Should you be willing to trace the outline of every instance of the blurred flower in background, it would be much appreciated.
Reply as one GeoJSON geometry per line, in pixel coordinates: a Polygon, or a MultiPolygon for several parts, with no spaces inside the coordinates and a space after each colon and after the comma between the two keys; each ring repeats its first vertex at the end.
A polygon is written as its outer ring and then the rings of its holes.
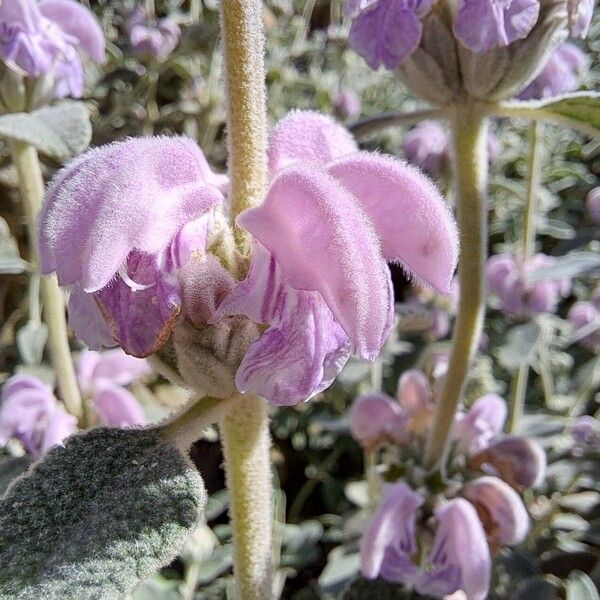
{"type": "Polygon", "coordinates": [[[144,9],[138,6],[133,12],[127,23],[127,29],[132,50],[138,55],[144,57],[152,57],[159,60],[163,60],[167,58],[178,45],[181,35],[181,30],[178,24],[172,18],[168,17],[158,19],[155,24],[149,19],[144,9]]]}
{"type": "Polygon", "coordinates": [[[25,77],[36,79],[46,77],[45,85],[54,97],[72,96],[76,98],[82,96],[84,80],[81,53],[99,63],[104,61],[105,44],[103,33],[97,20],[90,11],[73,0],[44,0],[38,4],[37,0],[11,0],[0,4],[0,57],[8,68],[25,77]]]}

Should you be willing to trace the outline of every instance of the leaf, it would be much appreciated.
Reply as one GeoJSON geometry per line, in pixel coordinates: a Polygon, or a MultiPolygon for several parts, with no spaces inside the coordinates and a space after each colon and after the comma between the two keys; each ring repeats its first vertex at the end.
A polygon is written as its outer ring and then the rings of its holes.
{"type": "Polygon", "coordinates": [[[526,280],[531,283],[562,278],[572,278],[600,268],[600,254],[596,252],[572,252],[568,254],[557,258],[554,264],[533,271],[527,275],[526,280]]]}
{"type": "Polygon", "coordinates": [[[528,101],[522,102],[512,101],[501,104],[499,114],[506,116],[514,116],[548,121],[560,125],[564,125],[592,137],[600,137],[600,93],[594,92],[580,92],[554,97],[546,100],[528,101]]]}
{"type": "Polygon", "coordinates": [[[593,582],[588,575],[580,571],[573,571],[570,575],[566,585],[566,600],[599,600],[600,597],[596,588],[593,582]]]}
{"type": "Polygon", "coordinates": [[[537,347],[541,339],[542,329],[535,323],[526,323],[512,328],[506,335],[506,343],[498,349],[497,353],[498,361],[506,370],[511,371],[519,367],[524,364],[530,364],[533,359],[537,347]]]}
{"type": "Polygon", "coordinates": [[[21,258],[19,252],[17,242],[12,236],[7,221],[0,216],[0,274],[19,274],[28,269],[28,263],[21,258]]]}
{"type": "Polygon", "coordinates": [[[2,495],[12,480],[25,471],[31,465],[32,461],[31,457],[27,456],[16,457],[11,456],[7,457],[3,457],[0,461],[0,495],[2,495]]]}
{"type": "Polygon", "coordinates": [[[84,103],[76,101],[64,101],[56,105],[39,109],[30,113],[14,113],[0,116],[0,137],[33,145],[38,151],[60,162],[64,161],[84,151],[88,146],[91,139],[92,131],[88,110],[84,103]]]}
{"type": "Polygon", "coordinates": [[[48,328],[45,323],[39,322],[29,321],[17,331],[16,336],[17,347],[20,355],[24,363],[29,364],[40,364],[42,360],[44,350],[48,337],[48,328]]]}
{"type": "Polygon", "coordinates": [[[14,481],[0,503],[0,598],[18,598],[22,600],[62,600],[66,598],[120,600],[133,590],[135,586],[174,558],[194,529],[206,501],[202,479],[186,457],[163,437],[161,428],[130,430],[99,428],[69,438],[64,446],[55,447],[25,476],[14,481]]]}
{"type": "Polygon", "coordinates": [[[358,573],[360,566],[360,553],[343,554],[343,547],[339,547],[330,553],[329,560],[318,579],[319,586],[326,592],[331,593],[339,592],[348,581],[358,573]]]}

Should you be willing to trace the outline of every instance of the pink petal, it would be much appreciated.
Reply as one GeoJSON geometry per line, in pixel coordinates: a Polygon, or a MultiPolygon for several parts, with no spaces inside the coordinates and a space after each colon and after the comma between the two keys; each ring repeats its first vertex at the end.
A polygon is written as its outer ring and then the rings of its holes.
{"type": "Polygon", "coordinates": [[[74,416],[67,413],[61,409],[55,409],[48,418],[42,440],[42,444],[39,453],[44,454],[53,447],[63,443],[66,438],[78,431],[77,424],[77,420],[74,416]]]}
{"type": "Polygon", "coordinates": [[[357,354],[367,360],[376,357],[391,328],[393,317],[393,306],[390,274],[381,256],[378,243],[368,219],[349,193],[331,177],[315,168],[304,166],[294,166],[284,171],[273,181],[263,205],[240,213],[237,223],[250,232],[274,257],[286,281],[297,290],[318,291],[351,341],[357,354]]]}
{"type": "Polygon", "coordinates": [[[73,0],[43,0],[39,5],[41,13],[47,18],[58,24],[61,30],[78,40],[85,52],[96,62],[103,63],[105,59],[105,45],[104,34],[98,21],[91,11],[73,0]]]}
{"type": "Polygon", "coordinates": [[[392,426],[398,425],[402,416],[402,411],[398,403],[384,393],[372,393],[358,397],[353,403],[348,418],[351,432],[353,437],[364,446],[370,447],[379,442],[389,434],[392,426]]]}
{"type": "Polygon", "coordinates": [[[146,422],[144,413],[136,398],[127,390],[117,385],[106,383],[95,395],[93,400],[95,408],[99,414],[102,423],[107,426],[118,427],[127,427],[141,425],[146,422]]]}
{"type": "Polygon", "coordinates": [[[72,290],[69,300],[68,309],[68,322],[78,338],[84,342],[91,350],[99,350],[116,346],[117,342],[113,339],[111,330],[104,319],[96,301],[92,295],[85,293],[78,284],[72,290]]]}
{"type": "Polygon", "coordinates": [[[161,271],[156,256],[134,252],[127,259],[126,271],[129,281],[125,281],[121,275],[110,284],[94,294],[104,318],[111,328],[113,337],[127,354],[140,358],[144,358],[155,352],[167,340],[181,310],[181,301],[179,283],[176,275],[161,271]]]}
{"type": "Polygon", "coordinates": [[[299,291],[291,287],[286,281],[274,258],[260,244],[255,243],[250,271],[246,279],[236,286],[223,301],[210,322],[215,322],[229,315],[242,314],[259,323],[268,323],[271,327],[265,331],[259,339],[250,345],[236,374],[236,385],[240,392],[251,391],[261,395],[275,405],[292,405],[306,400],[327,388],[339,373],[350,355],[350,344],[348,338],[318,292],[299,291]]]}
{"type": "Polygon", "coordinates": [[[485,476],[470,482],[463,488],[463,494],[477,509],[489,536],[499,546],[512,545],[520,543],[524,540],[529,529],[529,517],[521,498],[512,488],[497,477],[485,476]]]}
{"type": "Polygon", "coordinates": [[[292,111],[278,123],[270,136],[268,152],[269,168],[273,177],[279,170],[293,163],[308,161],[324,164],[334,159],[358,150],[358,146],[348,131],[343,127],[327,116],[317,112],[305,111],[292,111]]]}
{"type": "Polygon", "coordinates": [[[399,404],[410,413],[418,413],[428,409],[431,404],[431,391],[428,379],[423,372],[417,369],[411,369],[403,373],[398,382],[398,387],[396,396],[399,404]]]}
{"type": "Polygon", "coordinates": [[[415,168],[394,158],[364,152],[360,152],[337,160],[328,166],[328,172],[356,197],[373,222],[381,240],[383,256],[389,261],[398,261],[413,275],[445,293],[451,293],[451,282],[458,258],[458,230],[446,202],[431,182],[415,168]]]}
{"type": "Polygon", "coordinates": [[[85,292],[95,292],[106,286],[125,261],[133,249],[153,255],[163,251],[185,224],[203,215],[223,199],[221,193],[206,181],[212,175],[203,153],[192,140],[181,137],[155,137],[131,139],[90,150],[60,171],[47,192],[41,220],[40,250],[44,274],[56,270],[61,284],[66,285],[81,282],[85,292]]]}
{"type": "Polygon", "coordinates": [[[415,537],[415,532],[418,509],[423,503],[423,498],[402,482],[387,486],[385,495],[363,537],[361,544],[361,571],[365,578],[372,579],[377,578],[385,567],[385,562],[389,555],[387,551],[391,548],[400,549],[406,561],[398,560],[394,567],[403,567],[402,580],[398,576],[398,581],[404,581],[414,575],[417,567],[410,560],[417,549],[415,537]]]}

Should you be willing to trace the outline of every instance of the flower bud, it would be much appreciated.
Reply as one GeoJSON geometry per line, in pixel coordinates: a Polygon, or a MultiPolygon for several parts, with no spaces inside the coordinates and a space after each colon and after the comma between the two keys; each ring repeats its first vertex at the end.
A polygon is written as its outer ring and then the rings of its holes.
{"type": "Polygon", "coordinates": [[[496,474],[514,488],[518,490],[522,490],[539,486],[544,479],[546,468],[546,455],[538,443],[530,439],[518,436],[508,435],[493,442],[485,449],[471,457],[469,461],[469,466],[474,469],[481,468],[496,474]]]}
{"type": "Polygon", "coordinates": [[[490,542],[499,547],[521,543],[525,538],[529,529],[529,517],[525,507],[519,495],[508,485],[497,477],[485,476],[467,483],[463,489],[462,495],[474,505],[490,542]]]}
{"type": "Polygon", "coordinates": [[[399,405],[390,397],[382,393],[373,393],[358,397],[354,402],[349,413],[349,423],[352,436],[363,446],[370,450],[387,438],[397,439],[406,429],[404,422],[406,419],[399,405]]]}
{"type": "Polygon", "coordinates": [[[592,350],[596,348],[600,347],[600,312],[592,302],[582,301],[578,301],[571,306],[567,315],[567,319],[576,331],[591,328],[593,330],[577,340],[579,344],[592,350]],[[594,329],[594,323],[596,326],[594,329]]]}
{"type": "Polygon", "coordinates": [[[588,194],[586,200],[586,205],[587,211],[591,220],[595,222],[600,224],[600,187],[596,187],[591,190],[588,194]]]}
{"type": "Polygon", "coordinates": [[[477,453],[487,447],[501,432],[505,422],[507,414],[506,402],[498,394],[487,394],[478,399],[471,407],[466,414],[458,414],[455,421],[453,437],[457,443],[458,450],[469,455],[477,453]]]}
{"type": "Polygon", "coordinates": [[[359,97],[350,89],[342,89],[333,97],[332,101],[333,107],[337,114],[342,119],[350,119],[358,117],[361,111],[361,102],[359,97]]]}
{"type": "Polygon", "coordinates": [[[434,174],[438,172],[441,168],[443,163],[447,158],[449,147],[449,142],[448,135],[442,126],[436,121],[427,120],[422,122],[411,130],[405,137],[403,147],[406,158],[409,162],[429,173],[434,174]]]}
{"type": "Polygon", "coordinates": [[[600,422],[596,418],[589,415],[584,415],[577,418],[567,430],[573,441],[574,448],[579,452],[587,451],[596,452],[600,452],[600,422]]]}

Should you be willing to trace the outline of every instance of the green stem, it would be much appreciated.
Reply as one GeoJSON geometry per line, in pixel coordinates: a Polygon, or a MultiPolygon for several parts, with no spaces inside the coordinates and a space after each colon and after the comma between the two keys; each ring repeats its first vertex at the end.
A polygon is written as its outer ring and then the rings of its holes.
{"type": "Polygon", "coordinates": [[[234,571],[238,600],[269,600],[272,596],[271,569],[272,510],[271,503],[272,488],[269,453],[270,441],[266,400],[247,394],[238,398],[235,404],[221,421],[220,428],[226,471],[227,486],[230,491],[230,517],[233,530],[234,552],[234,571]]]}
{"type": "MultiPolygon", "coordinates": [[[[44,319],[48,327],[50,355],[56,375],[61,398],[67,410],[79,419],[83,417],[82,403],[69,346],[64,300],[55,275],[42,278],[41,285],[44,319]]],[[[27,222],[29,241],[32,257],[32,266],[39,271],[38,239],[37,224],[44,193],[44,186],[40,163],[36,149],[31,145],[20,142],[13,142],[11,148],[13,161],[17,169],[27,222]]]]}
{"type": "Polygon", "coordinates": [[[355,136],[360,139],[365,138],[385,128],[396,126],[406,126],[413,125],[427,119],[444,119],[448,117],[447,112],[442,109],[430,109],[411,112],[410,113],[398,112],[385,113],[359,121],[349,128],[355,136]]]}
{"type": "MultiPolygon", "coordinates": [[[[266,105],[264,55],[264,38],[262,22],[262,2],[258,0],[222,0],[220,4],[221,21],[227,90],[227,122],[230,186],[229,197],[232,221],[243,210],[262,203],[267,179],[266,152],[266,105]]],[[[237,237],[241,248],[245,243],[245,235],[238,228],[237,237]]]]}
{"type": "MultiPolygon", "coordinates": [[[[528,261],[535,251],[536,224],[538,208],[538,194],[541,177],[541,155],[539,143],[542,131],[542,124],[538,122],[533,122],[530,127],[530,144],[528,162],[528,174],[526,200],[523,222],[523,261],[528,261]]],[[[524,409],[530,365],[524,362],[517,370],[513,378],[512,391],[509,409],[509,415],[507,423],[507,433],[517,432],[524,409]]]]}
{"type": "Polygon", "coordinates": [[[466,104],[456,108],[451,124],[453,134],[457,199],[457,216],[461,239],[461,253],[458,272],[460,287],[459,305],[453,336],[453,342],[448,371],[436,409],[425,452],[425,465],[432,469],[437,467],[442,469],[448,448],[448,443],[456,412],[465,384],[469,369],[480,339],[485,310],[485,268],[487,249],[487,214],[486,197],[487,175],[487,119],[477,106],[466,104]]]}

